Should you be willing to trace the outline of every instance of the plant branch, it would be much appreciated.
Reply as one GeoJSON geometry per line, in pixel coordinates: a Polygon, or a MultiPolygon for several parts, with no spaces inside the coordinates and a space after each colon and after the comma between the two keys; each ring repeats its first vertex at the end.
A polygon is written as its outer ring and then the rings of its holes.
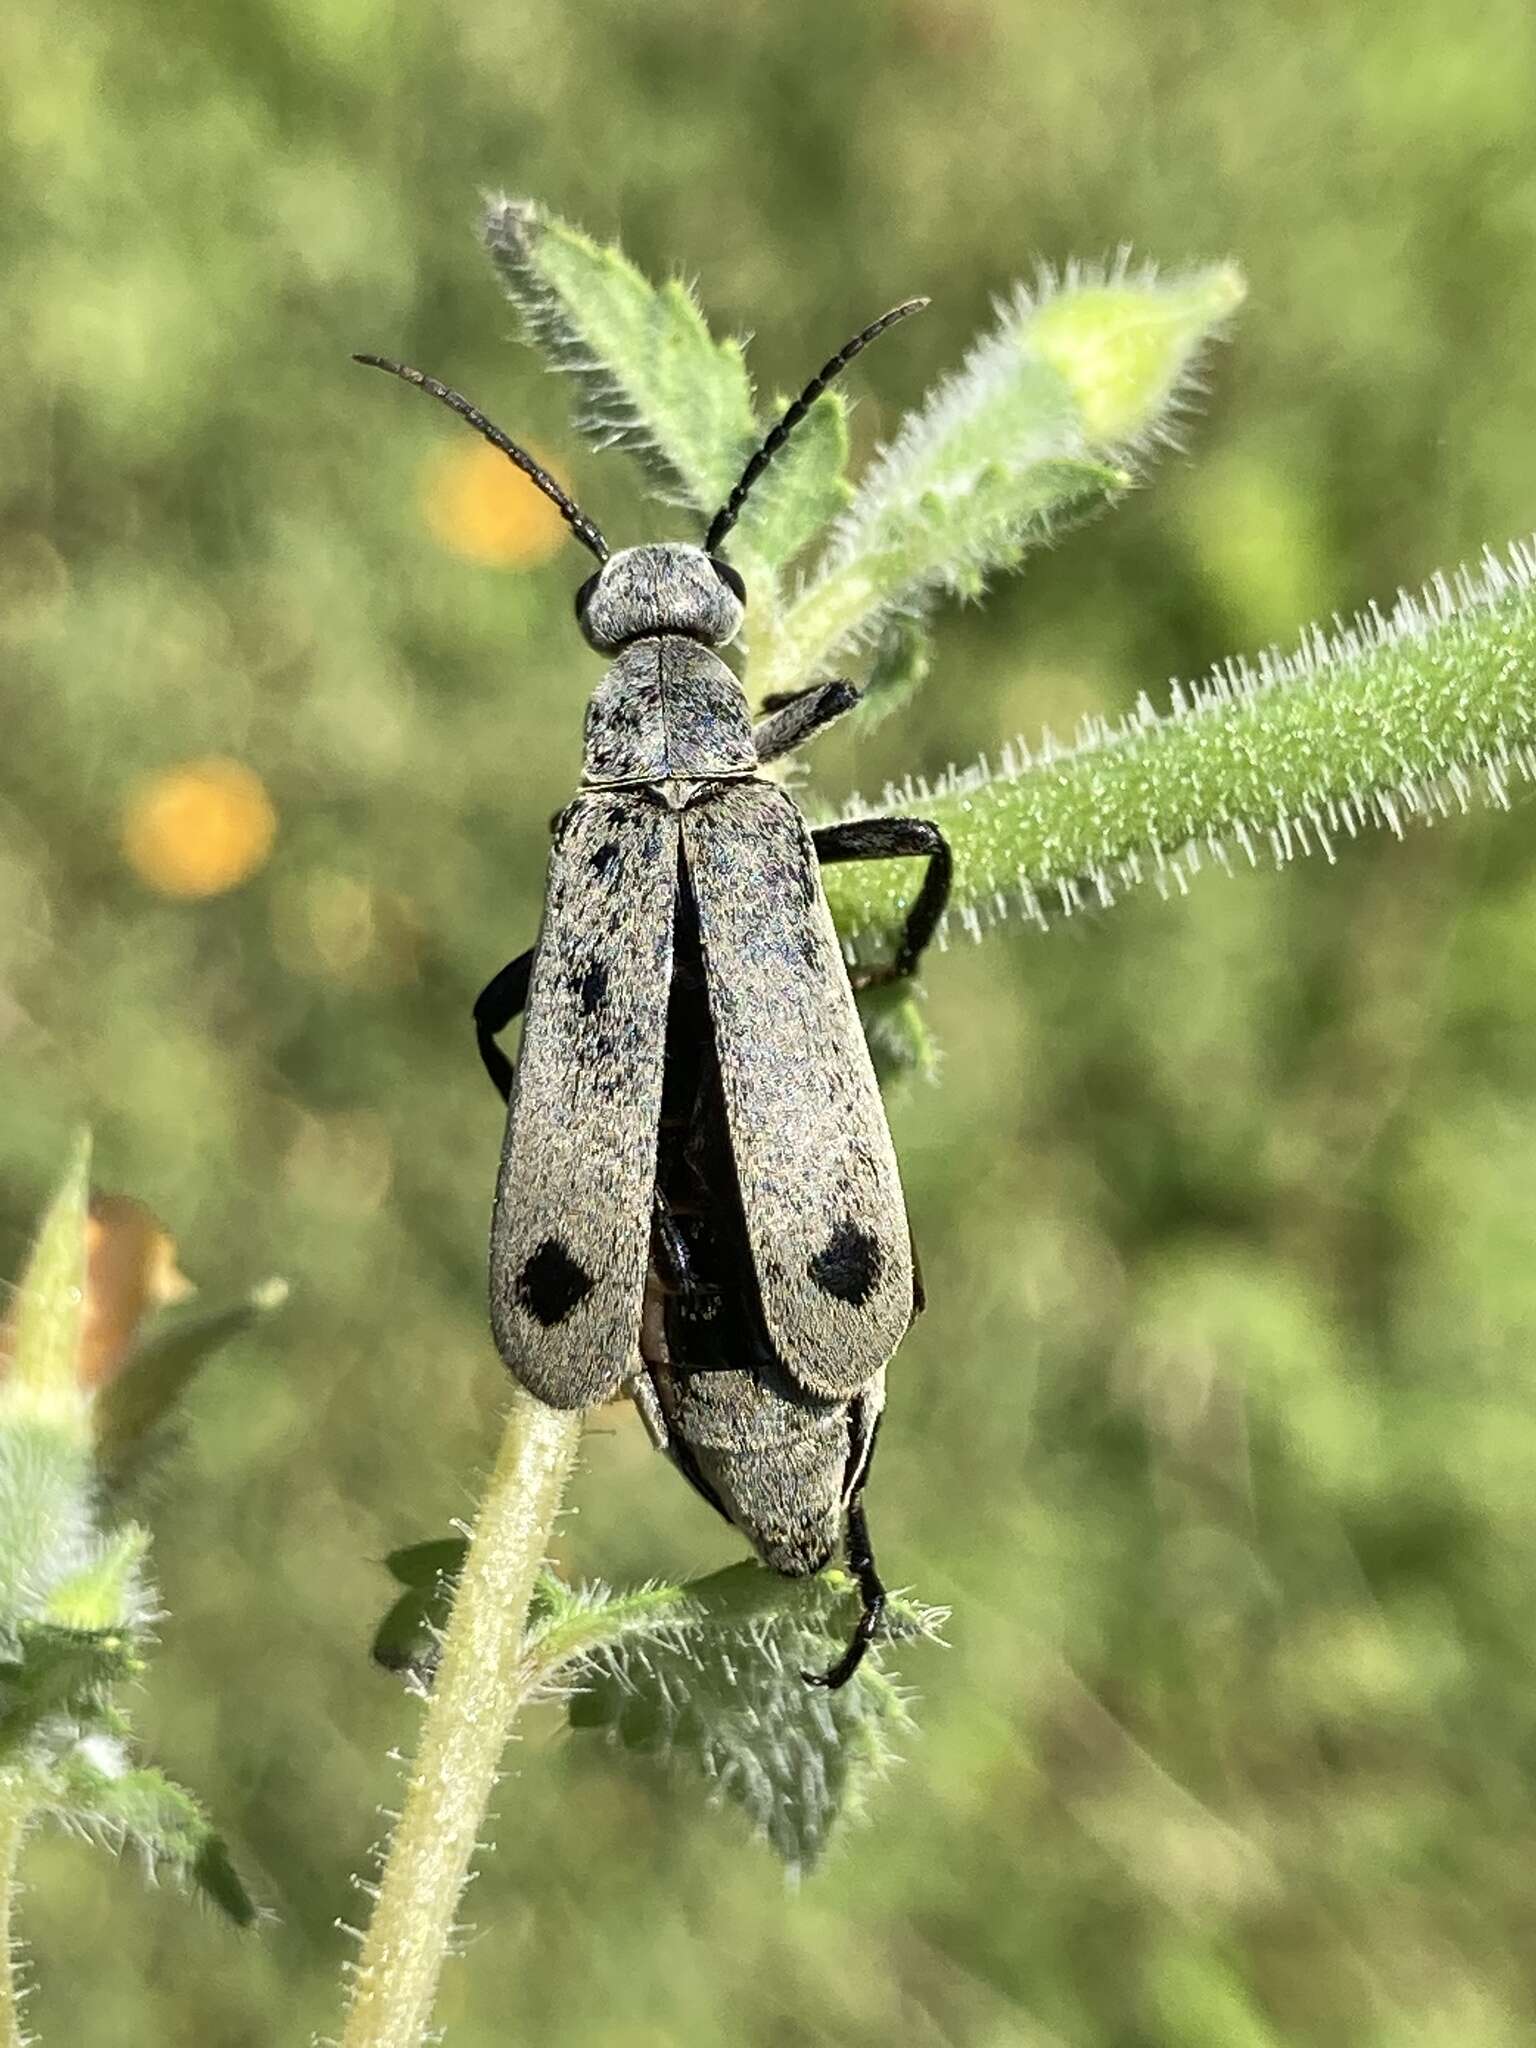
{"type": "MultiPolygon", "coordinates": [[[[970,932],[1017,911],[1039,925],[1086,905],[1105,907],[1141,881],[1181,891],[1207,860],[1222,868],[1316,851],[1333,860],[1337,843],[1382,825],[1400,837],[1407,821],[1466,810],[1479,800],[1507,804],[1511,781],[1532,779],[1536,738],[1536,547],[1522,543],[1451,580],[1439,577],[1418,597],[1403,596],[1389,616],[1375,611],[1329,637],[1314,631],[1293,653],[1230,662],[1193,688],[1175,685],[1172,712],[1159,715],[1146,699],[1121,724],[1088,730],[1074,748],[1005,749],[1000,773],[981,763],[938,786],[887,791],[883,802],[920,810],[944,828],[956,856],[953,908],[970,932]]],[[[914,862],[835,866],[823,877],[839,924],[857,937],[885,942],[898,929],[921,872],[914,862]]]]}
{"type": "Polygon", "coordinates": [[[0,1786],[0,2048],[22,2048],[26,2038],[20,2022],[19,1952],[13,1914],[20,1849],[30,1817],[30,1803],[14,1777],[8,1777],[0,1786]]]}
{"type": "Polygon", "coordinates": [[[538,1660],[524,1644],[529,1604],[580,1436],[580,1412],[552,1410],[519,1391],[513,1400],[497,1462],[483,1499],[460,1578],[400,1818],[391,1840],[373,1914],[358,1963],[341,2048],[419,2048],[430,2027],[437,1983],[452,1938],[457,1909],[512,1725],[538,1676],[538,1660]]]}

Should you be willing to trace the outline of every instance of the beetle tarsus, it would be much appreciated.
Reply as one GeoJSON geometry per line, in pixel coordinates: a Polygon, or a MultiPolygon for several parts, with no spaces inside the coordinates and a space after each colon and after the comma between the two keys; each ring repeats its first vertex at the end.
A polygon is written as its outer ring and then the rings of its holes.
{"type": "Polygon", "coordinates": [[[878,968],[862,970],[853,976],[855,989],[883,986],[913,974],[947,907],[952,875],[952,854],[940,829],[928,820],[904,817],[856,819],[817,829],[811,836],[819,860],[823,863],[921,857],[926,858],[925,878],[909,911],[897,950],[890,962],[878,968]]]}
{"type": "Polygon", "coordinates": [[[830,1691],[839,1690],[851,1680],[862,1663],[884,1617],[888,1595],[876,1567],[861,1495],[855,1494],[848,1511],[848,1562],[856,1577],[863,1605],[845,1654],[827,1670],[820,1673],[802,1671],[801,1675],[806,1684],[830,1691]]]}

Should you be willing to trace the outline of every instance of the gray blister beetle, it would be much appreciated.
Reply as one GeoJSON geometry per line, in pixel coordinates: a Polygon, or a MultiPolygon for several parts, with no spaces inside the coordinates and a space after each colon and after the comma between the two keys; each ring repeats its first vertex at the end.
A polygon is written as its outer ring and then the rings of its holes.
{"type": "Polygon", "coordinates": [[[844,1537],[863,1606],[846,1654],[810,1682],[838,1688],[853,1675],[878,1626],[885,1599],[861,1506],[890,1359],[921,1303],[899,1173],[850,978],[820,881],[819,863],[921,856],[927,869],[892,961],[859,977],[861,986],[911,974],[949,894],[950,852],[934,824],[910,817],[860,820],[809,831],[786,790],[760,773],[855,705],[859,692],[839,678],[771,703],[755,727],[739,681],[717,652],[741,628],[746,590],[720,549],[754,483],[829,382],[865,345],[927,301],[913,300],[868,326],[822,368],[759,447],[700,545],[660,542],[611,553],[601,533],[538,464],[457,393],[414,369],[374,356],[357,358],[420,387],[458,412],[551,498],[600,566],[576,594],[576,618],[591,647],[614,658],[588,704],[581,787],[557,820],[539,941],[490,981],[473,1008],[480,1053],[509,1110],[490,1235],[491,1324],[502,1359],[528,1392],[558,1409],[585,1408],[628,1393],[657,1443],[773,1569],[796,1578],[822,1570],[844,1537]],[[495,1039],[521,1012],[525,1019],[515,1068],[495,1039]]]}

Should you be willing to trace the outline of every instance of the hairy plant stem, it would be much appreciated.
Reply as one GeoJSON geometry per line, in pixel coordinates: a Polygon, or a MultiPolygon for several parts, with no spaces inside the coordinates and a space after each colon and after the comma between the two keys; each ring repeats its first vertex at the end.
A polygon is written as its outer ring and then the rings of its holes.
{"type": "Polygon", "coordinates": [[[19,1954],[13,1917],[19,1854],[30,1816],[30,1803],[13,1779],[0,1780],[0,2048],[22,2048],[27,2039],[20,2022],[21,1993],[18,1983],[19,1954]]]}
{"type": "Polygon", "coordinates": [[[550,1409],[519,1391],[510,1409],[500,1450],[470,1540],[401,1813],[391,1839],[371,1921],[358,1962],[341,2048],[418,2048],[430,2028],[437,1983],[505,1745],[540,1666],[523,1642],[530,1599],[579,1440],[581,1415],[550,1409]]]}

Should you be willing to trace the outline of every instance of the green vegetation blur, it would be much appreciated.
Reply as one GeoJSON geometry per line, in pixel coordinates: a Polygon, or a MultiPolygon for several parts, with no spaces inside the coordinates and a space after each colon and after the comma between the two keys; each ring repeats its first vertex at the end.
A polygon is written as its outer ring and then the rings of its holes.
{"type": "MultiPolygon", "coordinates": [[[[136,1718],[153,1753],[206,1799],[274,1920],[244,1938],[74,1842],[35,1844],[23,1910],[45,2043],[266,2046],[335,2031],[346,1935],[419,1711],[365,1654],[389,1590],[378,1559],[471,1513],[504,1391],[483,1318],[483,1239],[502,1119],[467,1028],[476,989],[534,934],[549,825],[578,769],[581,702],[599,671],[569,617],[586,558],[482,504],[456,424],[347,361],[353,348],[402,354],[458,384],[556,463],[616,541],[679,525],[569,429],[566,390],[521,343],[472,232],[482,189],[531,193],[661,272],[692,276],[718,329],[752,332],[759,387],[782,392],[887,303],[924,290],[935,307],[858,366],[855,441],[866,453],[1039,258],[1236,258],[1252,293],[1186,439],[1139,495],[942,625],[934,677],[902,716],[818,749],[815,786],[831,799],[1109,711],[1532,528],[1536,397],[1536,14],[1510,0],[1475,9],[914,0],[865,5],[309,0],[23,0],[3,15],[0,445],[0,1271],[12,1274],[78,1121],[95,1126],[101,1181],[152,1205],[209,1301],[281,1272],[291,1305],[207,1371],[148,1504],[166,1620],[136,1718]]],[[[950,1648],[906,1652],[923,1734],[824,1872],[795,1892],[727,1815],[537,1711],[513,1755],[440,2015],[454,2044],[964,2044],[964,2048],[1504,2048],[1536,2027],[1536,804],[1342,847],[1337,862],[1218,878],[1036,933],[1017,923],[934,958],[927,1012],[946,1064],[892,1104],[931,1303],[899,1358],[869,1508],[887,1575],[953,1607],[950,1648]]],[[[557,1551],[564,1571],[621,1581],[718,1568],[742,1549],[615,1410],[596,1419],[557,1551]]]]}

